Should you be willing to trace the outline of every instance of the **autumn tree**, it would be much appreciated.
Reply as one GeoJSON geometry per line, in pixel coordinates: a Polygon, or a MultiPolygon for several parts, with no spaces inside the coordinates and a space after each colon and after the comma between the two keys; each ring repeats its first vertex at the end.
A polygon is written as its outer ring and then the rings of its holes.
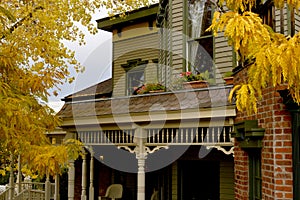
{"type": "MultiPolygon", "coordinates": [[[[265,25],[257,12],[264,1],[256,0],[219,0],[219,10],[215,12],[212,25],[210,28],[216,35],[219,31],[223,31],[229,42],[233,47],[239,58],[239,62],[243,62],[247,61],[248,66],[248,78],[247,82],[235,86],[231,93],[236,95],[236,105],[239,110],[245,110],[249,113],[253,112],[257,112],[257,101],[261,98],[263,89],[270,85],[275,86],[285,84],[295,102],[300,103],[300,32],[293,35],[285,35],[274,32],[271,27],[265,25]]],[[[300,0],[273,0],[274,6],[280,10],[286,5],[288,9],[296,11],[300,8],[300,0]]]]}
{"type": "Polygon", "coordinates": [[[22,155],[23,161],[29,169],[44,174],[44,167],[49,164],[48,171],[52,174],[60,170],[58,166],[62,166],[70,158],[68,152],[73,152],[73,157],[79,156],[74,151],[74,143],[66,145],[62,147],[52,147],[45,135],[59,125],[59,119],[54,115],[54,111],[47,105],[50,87],[59,89],[59,85],[65,82],[71,82],[74,78],[70,76],[69,68],[74,68],[77,72],[81,72],[84,68],[78,63],[74,57],[74,52],[67,48],[62,41],[76,41],[84,45],[84,33],[77,27],[80,25],[86,26],[90,33],[96,33],[96,29],[91,22],[92,13],[98,12],[101,6],[107,7],[112,12],[119,12],[139,6],[142,1],[109,1],[95,0],[93,1],[83,0],[2,0],[0,7],[0,101],[0,168],[5,169],[7,163],[12,163],[10,159],[15,159],[17,155],[22,155]],[[49,158],[53,159],[53,164],[45,163],[49,162],[49,158]]]}

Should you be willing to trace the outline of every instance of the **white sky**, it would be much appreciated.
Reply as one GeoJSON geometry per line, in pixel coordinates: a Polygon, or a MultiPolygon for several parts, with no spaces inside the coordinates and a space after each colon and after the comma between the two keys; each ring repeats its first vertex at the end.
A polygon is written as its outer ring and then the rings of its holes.
{"type": "MultiPolygon", "coordinates": [[[[75,77],[75,81],[71,84],[65,84],[60,87],[62,91],[58,91],[58,96],[50,96],[49,101],[49,106],[53,108],[55,111],[59,111],[64,102],[61,99],[73,93],[93,85],[107,79],[111,77],[112,50],[112,44],[111,33],[104,31],[99,30],[96,35],[92,35],[86,32],[86,45],[80,47],[78,44],[69,42],[65,44],[70,48],[75,51],[75,56],[78,61],[85,67],[85,71],[83,73],[77,74],[73,71],[75,77]]],[[[96,27],[96,19],[102,18],[106,16],[106,12],[101,12],[93,16],[93,19],[92,19],[96,27]]]]}

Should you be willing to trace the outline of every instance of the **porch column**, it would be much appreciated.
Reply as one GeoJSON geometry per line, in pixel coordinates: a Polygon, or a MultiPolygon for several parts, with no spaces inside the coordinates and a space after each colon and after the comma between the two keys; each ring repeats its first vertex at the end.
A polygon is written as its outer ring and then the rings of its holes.
{"type": "Polygon", "coordinates": [[[136,154],[136,157],[138,161],[137,188],[137,200],[145,200],[145,161],[147,158],[147,154],[144,143],[146,138],[146,132],[144,129],[140,128],[136,129],[137,132],[135,137],[136,143],[137,145],[135,150],[136,154]]]}
{"type": "Polygon", "coordinates": [[[94,171],[94,153],[92,149],[90,152],[91,153],[90,166],[90,179],[89,194],[89,200],[94,200],[94,189],[93,185],[94,171]]]}
{"type": "Polygon", "coordinates": [[[49,172],[47,172],[45,184],[45,200],[50,200],[50,193],[51,187],[49,175],[49,172]]]}
{"type": "Polygon", "coordinates": [[[56,173],[55,178],[55,189],[54,200],[60,200],[59,189],[59,184],[60,186],[59,180],[60,178],[58,173],[56,173]]]}
{"type": "Polygon", "coordinates": [[[14,197],[14,174],[13,170],[14,162],[13,154],[11,154],[10,157],[10,170],[9,185],[9,200],[12,200],[14,197]]]}
{"type": "Polygon", "coordinates": [[[21,193],[22,188],[21,187],[22,178],[21,167],[21,157],[19,153],[18,158],[18,167],[17,182],[16,180],[17,184],[17,192],[20,193],[21,193]]]}
{"type": "Polygon", "coordinates": [[[87,172],[86,154],[85,150],[82,151],[84,151],[83,154],[82,171],[82,187],[81,196],[81,200],[85,200],[87,199],[86,194],[87,178],[86,174],[87,172]]]}
{"type": "Polygon", "coordinates": [[[74,200],[75,184],[75,171],[74,160],[70,160],[69,162],[68,179],[68,200],[74,200]]]}

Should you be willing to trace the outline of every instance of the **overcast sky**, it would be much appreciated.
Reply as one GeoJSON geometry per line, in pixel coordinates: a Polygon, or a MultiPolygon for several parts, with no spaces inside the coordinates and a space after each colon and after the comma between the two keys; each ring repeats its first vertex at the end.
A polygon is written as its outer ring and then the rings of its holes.
{"type": "MultiPolygon", "coordinates": [[[[71,84],[65,84],[60,87],[62,91],[58,91],[58,96],[50,96],[49,100],[49,104],[54,110],[58,111],[64,103],[60,100],[68,95],[93,85],[107,79],[111,77],[112,49],[112,44],[111,33],[104,31],[99,30],[99,31],[96,35],[92,35],[87,32],[86,37],[86,45],[80,46],[75,43],[65,43],[68,47],[75,51],[75,56],[77,60],[81,62],[85,67],[85,72],[76,75],[76,73],[72,72],[75,74],[75,81],[71,84]]],[[[104,11],[95,15],[93,18],[93,20],[96,27],[96,19],[103,18],[106,14],[104,11]]]]}

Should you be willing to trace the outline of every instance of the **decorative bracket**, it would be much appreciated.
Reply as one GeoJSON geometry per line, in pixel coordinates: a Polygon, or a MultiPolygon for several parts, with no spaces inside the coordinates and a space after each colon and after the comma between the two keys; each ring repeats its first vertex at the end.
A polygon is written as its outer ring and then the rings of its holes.
{"type": "MultiPolygon", "coordinates": [[[[165,148],[163,149],[167,149],[170,147],[166,146],[157,146],[152,149],[150,147],[146,146],[145,147],[145,151],[147,154],[151,154],[159,150],[165,148]]],[[[137,150],[135,145],[133,149],[132,150],[132,146],[119,146],[116,148],[121,149],[122,149],[126,150],[131,153],[137,153],[137,150]]]]}
{"type": "Polygon", "coordinates": [[[216,148],[218,150],[223,152],[224,154],[228,155],[232,154],[234,158],[234,146],[233,146],[228,150],[227,151],[224,147],[220,146],[206,146],[207,149],[216,148]]]}
{"type": "Polygon", "coordinates": [[[131,153],[135,153],[136,151],[136,147],[135,145],[133,149],[132,149],[128,146],[120,146],[116,147],[119,149],[123,149],[126,150],[131,153]]]}
{"type": "Polygon", "coordinates": [[[166,146],[157,146],[151,150],[148,146],[145,147],[146,153],[151,154],[159,150],[165,148],[163,149],[167,149],[170,147],[166,146]]]}

